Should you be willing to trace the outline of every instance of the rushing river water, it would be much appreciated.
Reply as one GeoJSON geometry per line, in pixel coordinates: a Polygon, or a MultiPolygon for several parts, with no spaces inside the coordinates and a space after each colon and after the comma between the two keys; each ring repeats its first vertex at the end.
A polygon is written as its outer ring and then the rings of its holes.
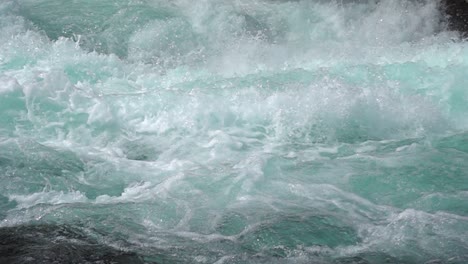
{"type": "Polygon", "coordinates": [[[153,263],[468,263],[468,43],[460,40],[457,32],[448,31],[437,1],[393,0],[389,1],[169,0],[3,0],[0,4],[0,263],[153,263]]]}

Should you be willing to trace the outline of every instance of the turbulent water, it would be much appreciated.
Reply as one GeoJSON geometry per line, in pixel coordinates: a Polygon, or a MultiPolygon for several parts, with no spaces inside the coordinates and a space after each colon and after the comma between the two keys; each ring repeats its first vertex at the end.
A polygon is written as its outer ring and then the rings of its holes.
{"type": "Polygon", "coordinates": [[[8,263],[191,263],[468,263],[468,43],[461,40],[457,32],[447,30],[445,17],[439,13],[438,1],[393,0],[389,1],[171,0],[3,0],[0,6],[0,261],[8,263]]]}

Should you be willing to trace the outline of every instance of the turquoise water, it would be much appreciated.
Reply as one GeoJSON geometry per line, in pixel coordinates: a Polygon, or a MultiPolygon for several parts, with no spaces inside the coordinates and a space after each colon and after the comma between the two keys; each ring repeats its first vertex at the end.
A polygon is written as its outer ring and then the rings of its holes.
{"type": "MultiPolygon", "coordinates": [[[[447,28],[435,1],[376,1],[170,0],[4,0],[0,4],[0,229],[27,226],[69,226],[107,247],[137,254],[142,262],[156,263],[468,263],[468,44],[447,28]]],[[[47,240],[56,241],[78,242],[58,233],[47,240]]],[[[18,256],[20,261],[34,263],[34,256],[18,256]]]]}

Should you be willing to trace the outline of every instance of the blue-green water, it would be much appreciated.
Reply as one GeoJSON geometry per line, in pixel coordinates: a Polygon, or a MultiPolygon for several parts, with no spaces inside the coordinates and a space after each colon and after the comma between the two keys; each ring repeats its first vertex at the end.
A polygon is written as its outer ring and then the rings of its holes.
{"type": "MultiPolygon", "coordinates": [[[[39,226],[66,226],[78,230],[101,245],[138,255],[143,262],[178,263],[468,263],[468,44],[448,30],[435,1],[375,1],[171,0],[5,0],[0,3],[0,227],[39,226]]],[[[19,254],[17,263],[36,263],[35,256],[19,254]]],[[[59,240],[52,235],[50,243],[80,243],[64,235],[59,240]]]]}

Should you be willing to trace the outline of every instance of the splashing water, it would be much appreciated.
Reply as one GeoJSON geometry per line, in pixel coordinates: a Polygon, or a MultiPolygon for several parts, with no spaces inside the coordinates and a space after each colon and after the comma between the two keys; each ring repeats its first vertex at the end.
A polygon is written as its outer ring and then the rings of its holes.
{"type": "MultiPolygon", "coordinates": [[[[98,250],[117,250],[138,255],[121,263],[373,263],[468,263],[468,43],[459,40],[456,32],[448,31],[436,1],[375,1],[171,0],[4,0],[0,7],[0,236],[39,234],[49,255],[59,243],[69,243],[75,248],[81,245],[101,245],[98,250]]],[[[42,252],[7,256],[0,242],[3,261],[47,261],[42,252]]],[[[79,261],[97,262],[98,257],[79,261]]]]}

